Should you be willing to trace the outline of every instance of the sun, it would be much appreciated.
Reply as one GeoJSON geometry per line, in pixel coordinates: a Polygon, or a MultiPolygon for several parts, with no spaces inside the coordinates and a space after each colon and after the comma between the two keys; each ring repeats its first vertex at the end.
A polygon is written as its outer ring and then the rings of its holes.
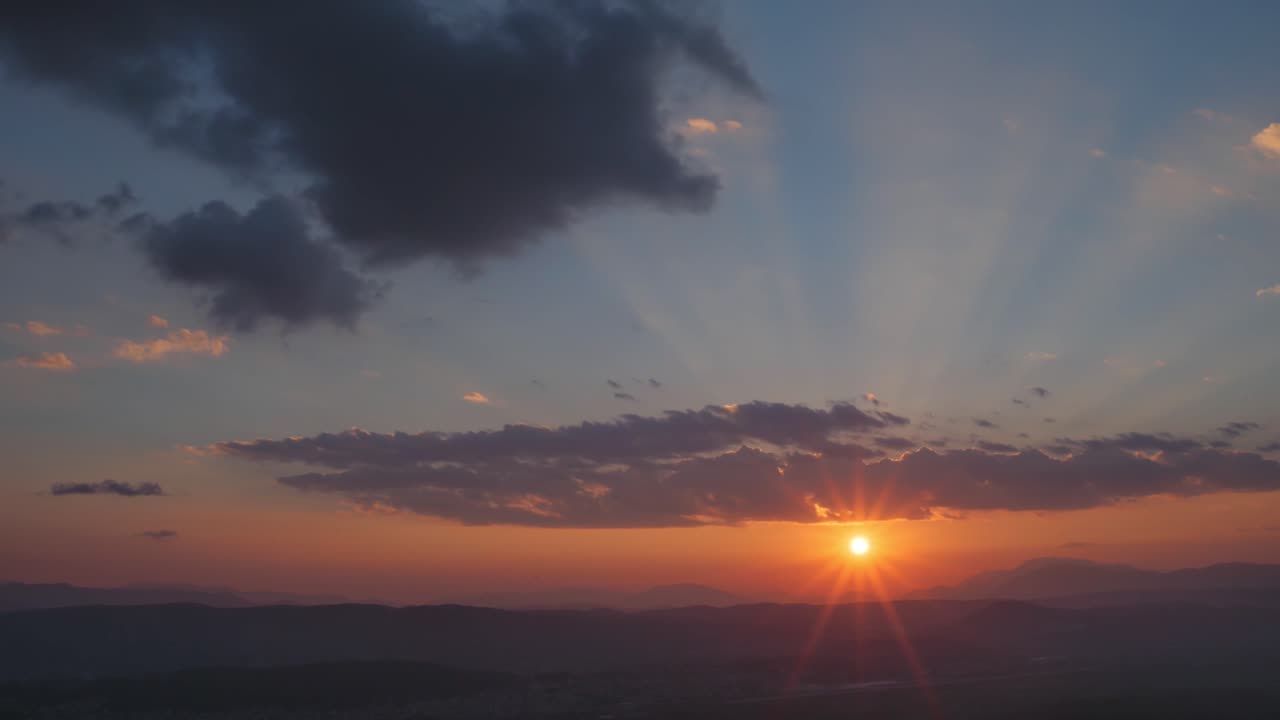
{"type": "Polygon", "coordinates": [[[871,547],[869,542],[864,536],[855,536],[850,540],[849,547],[851,553],[858,556],[866,555],[869,551],[871,547]]]}

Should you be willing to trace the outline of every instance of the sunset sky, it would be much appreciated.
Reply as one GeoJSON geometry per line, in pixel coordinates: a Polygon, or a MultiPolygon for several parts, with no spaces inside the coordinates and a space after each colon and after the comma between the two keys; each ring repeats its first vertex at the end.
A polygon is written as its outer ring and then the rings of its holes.
{"type": "Polygon", "coordinates": [[[873,543],[864,561],[890,568],[898,590],[952,583],[972,573],[1052,554],[1170,569],[1226,561],[1280,561],[1280,95],[1274,91],[1276,3],[847,3],[589,6],[314,2],[306,12],[137,0],[51,16],[0,17],[0,580],[108,585],[177,582],[415,602],[566,586],[625,588],[693,581],[760,598],[812,599],[856,533],[873,543]]]}

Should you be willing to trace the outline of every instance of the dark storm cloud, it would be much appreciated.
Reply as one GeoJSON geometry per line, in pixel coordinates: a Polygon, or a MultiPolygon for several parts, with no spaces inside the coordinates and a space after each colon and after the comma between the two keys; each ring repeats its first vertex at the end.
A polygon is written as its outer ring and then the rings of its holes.
{"type": "Polygon", "coordinates": [[[138,536],[157,541],[169,540],[177,537],[178,533],[172,530],[163,529],[161,530],[153,530],[140,532],[138,536]]]}
{"type": "MultiPolygon", "coordinates": [[[[78,101],[102,108],[132,123],[158,146],[184,152],[265,188],[298,184],[337,239],[369,263],[384,264],[437,256],[470,271],[488,257],[508,255],[600,206],[632,201],[669,211],[702,212],[711,207],[720,185],[717,175],[689,164],[662,108],[671,68],[696,68],[700,74],[680,74],[686,83],[716,82],[752,99],[763,93],[717,29],[684,4],[643,1],[598,4],[589,2],[518,3],[494,12],[453,8],[443,13],[414,0],[321,0],[298,7],[288,3],[139,0],[43,2],[18,0],[0,5],[0,64],[20,79],[61,89],[78,101]]],[[[359,282],[317,245],[298,236],[262,243],[223,238],[228,248],[213,250],[202,239],[194,252],[168,233],[164,242],[148,244],[152,260],[172,278],[213,291],[219,316],[243,328],[266,314],[299,323],[318,316],[345,324],[364,307],[359,282]],[[263,261],[286,288],[271,294],[256,267],[263,261]],[[314,283],[279,268],[295,262],[322,276],[314,283]],[[206,252],[212,271],[184,262],[206,252]]],[[[230,229],[250,218],[207,206],[175,224],[214,222],[230,229]]]]}
{"type": "Polygon", "coordinates": [[[53,496],[86,495],[114,495],[126,497],[160,496],[165,494],[158,483],[148,482],[134,484],[107,479],[94,483],[57,483],[52,486],[50,491],[53,496]]]}
{"type": "Polygon", "coordinates": [[[166,223],[150,223],[139,231],[144,253],[152,265],[168,280],[204,289],[211,294],[210,314],[219,323],[247,331],[265,317],[275,317],[292,327],[324,319],[345,327],[353,327],[358,317],[377,297],[378,287],[347,269],[338,250],[311,237],[306,221],[293,203],[280,196],[271,196],[243,215],[222,202],[213,202],[166,223]]]}
{"type": "Polygon", "coordinates": [[[1218,428],[1218,432],[1228,437],[1234,438],[1251,431],[1259,429],[1261,425],[1255,422],[1238,422],[1230,422],[1218,428]]]}
{"type": "Polygon", "coordinates": [[[91,204],[72,201],[50,201],[46,200],[30,203],[20,210],[6,211],[0,207],[0,244],[23,235],[51,238],[64,245],[73,245],[79,235],[83,234],[86,228],[101,225],[105,235],[110,222],[122,212],[138,201],[128,185],[121,183],[114,191],[101,195],[91,204]]]}
{"type": "Polygon", "coordinates": [[[612,396],[616,399],[630,401],[636,401],[637,399],[634,395],[624,392],[615,392],[612,396]]]}
{"type": "MultiPolygon", "coordinates": [[[[558,527],[660,527],[771,521],[811,522],[879,518],[921,518],[980,510],[1049,511],[1097,507],[1157,495],[1192,496],[1215,492],[1280,490],[1280,464],[1259,455],[1178,443],[1177,437],[1131,433],[1082,441],[1068,440],[1044,452],[995,443],[941,452],[923,448],[890,458],[839,438],[852,433],[885,429],[885,423],[846,404],[824,410],[760,402],[645,417],[628,414],[615,421],[550,428],[508,426],[496,431],[463,433],[378,434],[357,430],[308,438],[219,443],[214,448],[223,454],[253,460],[303,463],[322,470],[280,477],[281,484],[303,491],[336,494],[358,504],[388,506],[471,524],[507,524],[558,527]],[[876,498],[877,511],[858,503],[858,498],[876,498]]],[[[874,444],[910,447],[917,443],[881,436],[874,444]]]]}

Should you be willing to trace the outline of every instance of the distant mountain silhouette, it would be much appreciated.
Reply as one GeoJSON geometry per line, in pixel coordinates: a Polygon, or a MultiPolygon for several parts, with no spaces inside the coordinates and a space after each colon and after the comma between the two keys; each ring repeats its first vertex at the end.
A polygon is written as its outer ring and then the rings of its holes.
{"type": "Polygon", "coordinates": [[[188,584],[140,583],[130,583],[125,589],[171,590],[199,592],[223,595],[232,595],[242,598],[252,605],[326,605],[350,603],[354,600],[342,595],[332,594],[314,594],[287,592],[259,591],[246,591],[224,586],[207,586],[188,584]]]}
{"type": "Polygon", "coordinates": [[[1099,604],[1129,604],[1141,602],[1182,600],[1192,602],[1203,602],[1212,599],[1217,603],[1229,602],[1236,594],[1258,596],[1254,591],[1269,590],[1280,591],[1280,565],[1232,563],[1165,572],[1140,569],[1129,565],[1103,564],[1081,559],[1048,557],[1031,560],[1013,569],[980,573],[952,587],[940,587],[912,593],[911,598],[968,600],[987,599],[1045,600],[1073,598],[1076,605],[1085,606],[1092,597],[1099,604]]]}
{"type": "Polygon", "coordinates": [[[501,593],[457,598],[451,601],[455,604],[508,609],[602,609],[645,610],[699,606],[726,607],[748,603],[747,599],[719,589],[699,584],[672,584],[653,587],[639,592],[625,592],[596,588],[570,587],[527,593],[501,593]]]}
{"type": "Polygon", "coordinates": [[[180,603],[192,603],[224,608],[260,605],[305,605],[338,604],[350,602],[341,596],[316,596],[291,593],[243,592],[231,588],[184,585],[164,585],[136,584],[118,588],[93,588],[64,584],[30,584],[15,582],[0,583],[0,612],[47,608],[96,605],[156,605],[180,603]]]}

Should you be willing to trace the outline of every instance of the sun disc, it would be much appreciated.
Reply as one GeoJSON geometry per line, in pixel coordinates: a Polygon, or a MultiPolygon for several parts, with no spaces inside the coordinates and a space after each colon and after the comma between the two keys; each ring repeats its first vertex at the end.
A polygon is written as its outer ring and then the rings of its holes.
{"type": "Polygon", "coordinates": [[[870,549],[870,543],[865,537],[857,536],[851,539],[849,546],[851,553],[859,556],[867,554],[870,549]]]}

